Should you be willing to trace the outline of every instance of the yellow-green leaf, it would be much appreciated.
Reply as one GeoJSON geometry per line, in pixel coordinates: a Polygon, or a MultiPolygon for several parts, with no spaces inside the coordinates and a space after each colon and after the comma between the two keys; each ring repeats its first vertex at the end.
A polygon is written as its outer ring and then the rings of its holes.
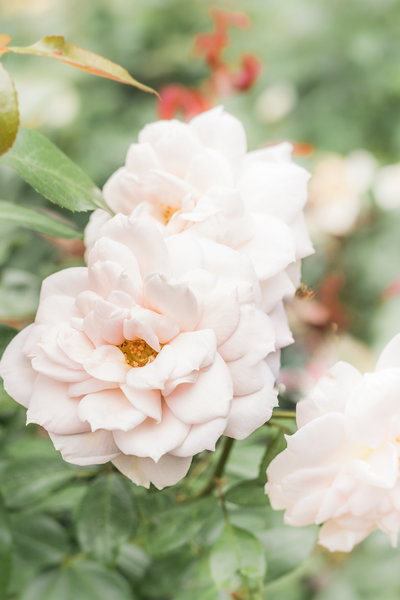
{"type": "Polygon", "coordinates": [[[45,234],[61,238],[70,238],[74,239],[82,237],[82,233],[74,228],[74,227],[52,217],[38,210],[4,201],[0,199],[0,222],[6,222],[38,231],[45,234]]]}
{"type": "Polygon", "coordinates": [[[18,54],[27,54],[47,57],[52,58],[93,74],[133,86],[147,92],[156,93],[153,89],[139,82],[130,75],[128,71],[119,65],[99,55],[75,45],[68,43],[63,36],[53,35],[46,36],[37,42],[29,46],[25,47],[8,46],[9,37],[4,35],[0,35],[0,55],[6,52],[12,52],[18,54]]]}
{"type": "Polygon", "coordinates": [[[17,95],[13,81],[9,74],[0,62],[0,155],[1,155],[8,151],[14,143],[17,135],[19,124],[19,116],[17,95]]]}

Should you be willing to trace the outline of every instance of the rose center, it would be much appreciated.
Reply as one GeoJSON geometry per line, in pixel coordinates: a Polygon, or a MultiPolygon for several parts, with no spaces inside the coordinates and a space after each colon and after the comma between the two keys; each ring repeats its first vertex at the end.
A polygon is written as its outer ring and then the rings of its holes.
{"type": "Polygon", "coordinates": [[[165,225],[167,225],[169,222],[171,218],[179,209],[178,207],[175,207],[168,205],[164,207],[163,206],[161,213],[165,225]]]}
{"type": "Polygon", "coordinates": [[[142,367],[152,362],[156,357],[159,354],[141,338],[138,338],[134,340],[126,340],[117,346],[123,353],[125,356],[125,360],[131,367],[142,367]]]}

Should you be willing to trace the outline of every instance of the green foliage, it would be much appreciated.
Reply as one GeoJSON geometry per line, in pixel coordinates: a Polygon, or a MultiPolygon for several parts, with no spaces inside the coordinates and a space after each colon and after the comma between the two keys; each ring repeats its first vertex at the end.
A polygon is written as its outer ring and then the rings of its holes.
{"type": "Polygon", "coordinates": [[[14,83],[12,79],[2,64],[0,64],[0,155],[8,151],[14,142],[18,131],[19,123],[18,101],[14,83]]]}
{"type": "Polygon", "coordinates": [[[91,484],[78,510],[76,524],[78,541],[83,552],[93,559],[109,565],[114,563],[120,546],[133,534],[136,523],[136,512],[128,484],[119,476],[110,473],[96,478],[91,484]]]}
{"type": "Polygon", "coordinates": [[[3,223],[7,222],[34,230],[49,235],[61,238],[78,238],[82,237],[82,233],[69,225],[53,218],[45,214],[27,207],[20,206],[4,201],[0,201],[0,218],[3,223]]]}
{"type": "Polygon", "coordinates": [[[12,566],[12,538],[7,513],[4,506],[3,501],[0,496],[0,599],[2,600],[6,598],[6,594],[10,578],[12,566]]]}
{"type": "Polygon", "coordinates": [[[2,161],[13,169],[38,192],[52,202],[71,211],[85,211],[105,207],[100,191],[85,173],[51,142],[39,133],[21,127],[16,142],[10,151],[3,157],[2,161]]]}

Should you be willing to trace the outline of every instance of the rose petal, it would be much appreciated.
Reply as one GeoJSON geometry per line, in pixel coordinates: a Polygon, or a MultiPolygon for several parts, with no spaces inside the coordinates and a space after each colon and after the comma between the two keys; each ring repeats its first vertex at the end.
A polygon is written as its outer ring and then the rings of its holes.
{"type": "Polygon", "coordinates": [[[113,460],[113,464],[126,476],[138,485],[148,488],[151,482],[160,490],[167,486],[174,485],[185,476],[189,469],[192,457],[184,458],[178,458],[169,454],[162,456],[158,462],[156,462],[149,458],[140,458],[122,454],[113,460]]]}
{"type": "Polygon", "coordinates": [[[84,361],[84,368],[90,375],[101,380],[117,382],[125,382],[127,374],[132,368],[126,363],[124,353],[115,346],[107,345],[97,347],[88,359],[84,361]]]}
{"type": "Polygon", "coordinates": [[[58,435],[50,432],[49,434],[56,450],[60,451],[64,460],[70,463],[83,466],[95,464],[103,464],[114,459],[121,453],[115,444],[112,433],[104,430],[99,430],[95,432],[84,433],[72,435],[58,435]]]}
{"type": "Polygon", "coordinates": [[[7,346],[0,361],[0,376],[3,378],[5,391],[20,404],[26,407],[28,407],[37,373],[32,369],[31,362],[24,354],[23,350],[24,346],[34,327],[34,323],[25,328],[17,334],[7,346]]]}
{"type": "Polygon", "coordinates": [[[188,436],[180,446],[171,452],[174,456],[186,457],[193,456],[205,450],[214,451],[216,443],[223,433],[227,423],[227,418],[219,418],[208,422],[194,425],[191,426],[188,436]]]}
{"type": "Polygon", "coordinates": [[[92,432],[100,429],[109,430],[116,430],[128,431],[134,428],[146,419],[146,415],[135,409],[120,389],[106,390],[87,395],[79,402],[78,413],[80,419],[89,422],[92,432]]]}
{"type": "Polygon", "coordinates": [[[235,439],[244,439],[270,419],[274,407],[278,406],[277,392],[268,384],[255,393],[244,396],[237,396],[233,398],[232,404],[229,412],[228,421],[224,434],[235,439]]]}

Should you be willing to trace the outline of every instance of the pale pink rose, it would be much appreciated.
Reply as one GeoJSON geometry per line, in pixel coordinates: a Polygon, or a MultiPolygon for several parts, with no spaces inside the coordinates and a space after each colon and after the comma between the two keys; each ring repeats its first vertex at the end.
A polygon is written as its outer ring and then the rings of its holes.
{"type": "Polygon", "coordinates": [[[286,509],[285,520],[289,525],[301,526],[313,523],[322,524],[318,542],[332,551],[349,551],[375,529],[380,529],[389,535],[392,545],[396,545],[400,526],[400,477],[399,468],[400,446],[400,335],[396,335],[384,349],[373,372],[363,375],[348,363],[339,362],[317,384],[306,399],[299,403],[297,409],[298,432],[287,438],[287,448],[273,460],[268,469],[266,489],[274,509],[286,509]]]}
{"type": "MultiPolygon", "coordinates": [[[[303,208],[307,198],[307,183],[310,175],[302,168],[291,161],[291,145],[285,143],[248,153],[245,130],[239,120],[218,107],[196,117],[188,124],[176,120],[160,121],[148,125],[140,132],[138,143],[130,145],[125,165],[114,173],[104,186],[104,197],[111,211],[154,219],[165,237],[185,231],[226,245],[249,257],[253,264],[262,289],[263,307],[274,323],[276,331],[276,349],[282,348],[293,341],[283,305],[283,298],[292,297],[300,281],[300,260],[313,252],[303,215],[303,208]]],[[[88,248],[100,236],[107,213],[97,210],[92,216],[85,235],[88,248]]]]}
{"type": "Polygon", "coordinates": [[[185,234],[163,238],[152,222],[119,214],[107,222],[103,236],[95,243],[88,255],[88,267],[65,269],[44,280],[35,323],[20,332],[6,349],[0,364],[0,371],[8,393],[27,408],[27,423],[38,423],[47,430],[55,446],[67,461],[80,465],[111,462],[137,484],[148,486],[151,481],[159,488],[174,484],[186,474],[193,455],[206,449],[214,450],[216,442],[223,434],[239,439],[244,438],[268,419],[277,401],[273,386],[273,376],[264,359],[274,348],[275,334],[270,320],[259,307],[261,293],[251,264],[246,257],[222,245],[185,234]]]}

